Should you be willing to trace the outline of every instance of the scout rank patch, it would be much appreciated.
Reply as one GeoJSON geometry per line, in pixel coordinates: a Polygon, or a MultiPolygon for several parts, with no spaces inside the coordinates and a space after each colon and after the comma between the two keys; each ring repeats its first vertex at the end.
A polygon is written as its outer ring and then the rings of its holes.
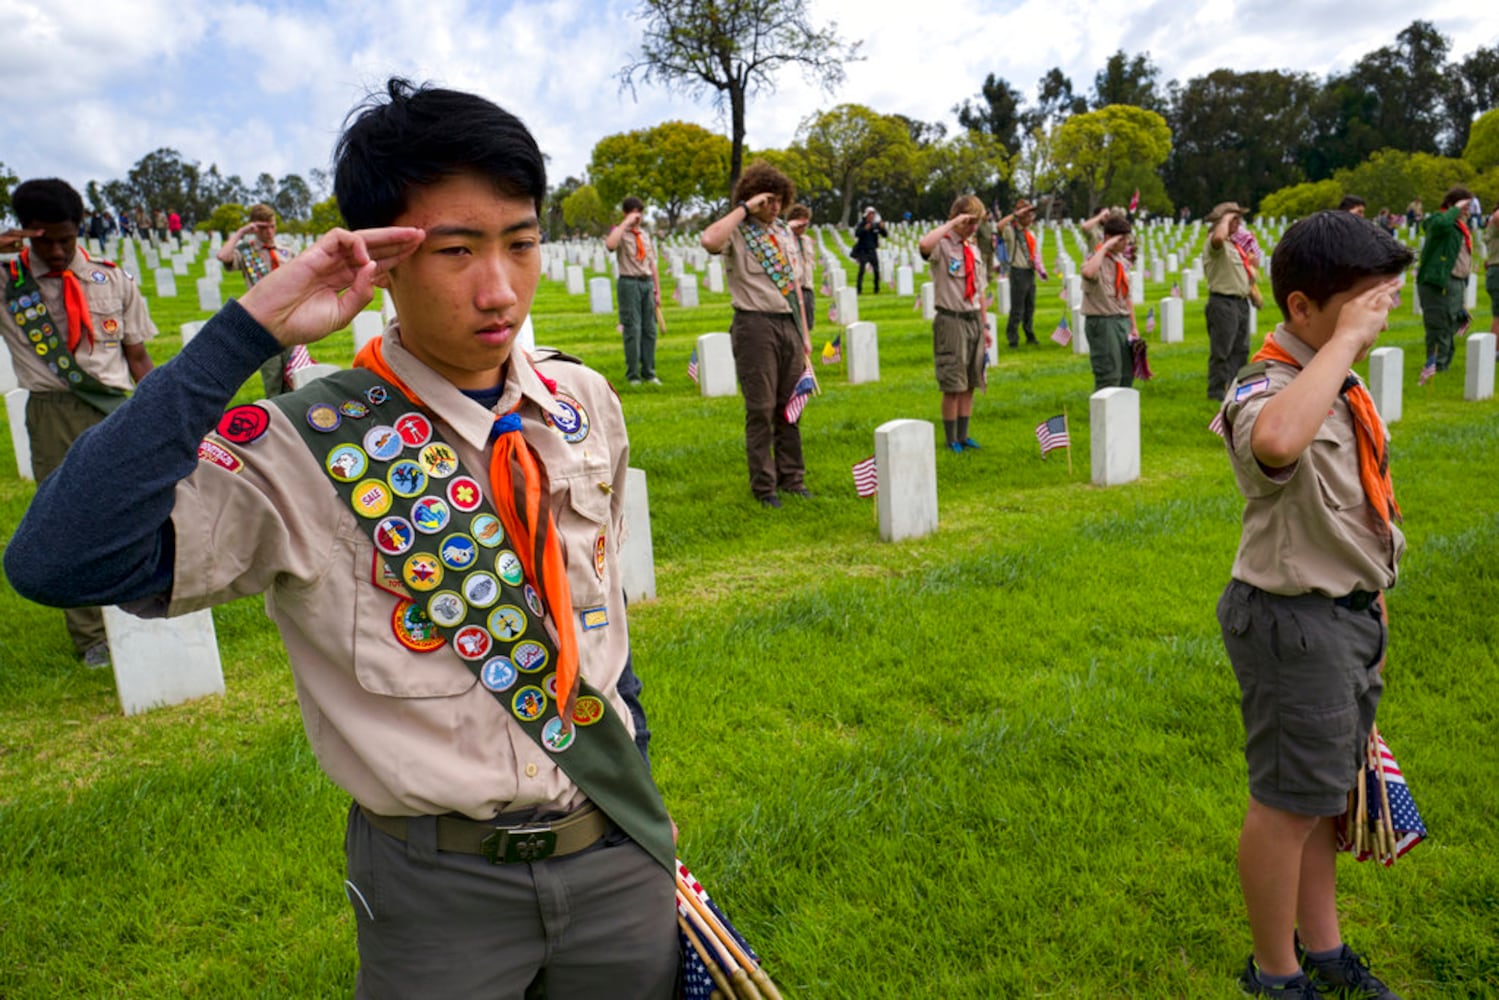
{"type": "Polygon", "coordinates": [[[203,439],[199,444],[197,454],[200,461],[206,461],[225,469],[230,472],[237,473],[243,469],[243,461],[228,448],[208,439],[203,439]]]}
{"type": "Polygon", "coordinates": [[[570,397],[558,394],[555,398],[555,408],[550,412],[544,411],[544,418],[547,425],[557,430],[568,443],[579,443],[588,437],[590,429],[590,422],[586,412],[578,402],[570,397]]]}

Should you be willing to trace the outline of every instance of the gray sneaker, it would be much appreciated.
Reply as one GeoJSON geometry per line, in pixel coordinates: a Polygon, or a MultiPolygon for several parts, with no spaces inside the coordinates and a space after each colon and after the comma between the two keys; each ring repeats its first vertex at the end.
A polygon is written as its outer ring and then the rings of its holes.
{"type": "Polygon", "coordinates": [[[1239,978],[1240,989],[1247,995],[1257,995],[1283,998],[1283,1000],[1320,1000],[1320,996],[1312,982],[1304,973],[1282,986],[1273,987],[1260,982],[1257,969],[1252,954],[1248,960],[1246,968],[1239,978]]]}
{"type": "Polygon", "coordinates": [[[655,385],[661,385],[662,383],[659,377],[653,375],[645,380],[648,384],[655,385]]]}
{"type": "Polygon", "coordinates": [[[1303,966],[1322,995],[1346,998],[1350,1000],[1402,1000],[1399,996],[1370,972],[1368,961],[1344,944],[1339,955],[1325,962],[1318,962],[1306,955],[1303,960],[1303,966]]]}
{"type": "Polygon", "coordinates": [[[111,660],[110,651],[107,643],[101,642],[92,646],[82,654],[83,664],[90,669],[103,669],[111,666],[111,660]]]}

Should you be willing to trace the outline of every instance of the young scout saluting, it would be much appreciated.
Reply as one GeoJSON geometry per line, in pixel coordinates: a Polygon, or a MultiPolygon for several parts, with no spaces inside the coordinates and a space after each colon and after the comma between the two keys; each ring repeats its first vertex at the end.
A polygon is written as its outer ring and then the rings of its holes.
{"type": "MultiPolygon", "coordinates": [[[[3,267],[5,309],[0,310],[0,333],[11,353],[19,385],[28,391],[26,422],[35,481],[44,482],[60,464],[76,438],[124,402],[128,393],[153,367],[144,342],[157,334],[135,282],[114,264],[92,259],[76,244],[83,215],[83,200],[65,181],[50,179],[26,181],[14,190],[13,210],[24,228],[0,233],[0,252],[19,252],[19,257],[3,267]]],[[[97,607],[72,607],[65,614],[67,628],[78,652],[90,668],[109,665],[109,652],[102,614],[97,607]]],[[[97,485],[87,495],[101,499],[97,485]]]]}
{"type": "Polygon", "coordinates": [[[669,997],[676,969],[671,826],[641,755],[630,742],[629,714],[616,689],[629,647],[616,556],[628,452],[621,409],[603,377],[556,355],[536,359],[512,349],[540,277],[538,212],[546,190],[543,157],[519,120],[479,97],[391,81],[388,96],[363,108],[340,139],[334,180],[341,213],[359,232],[333,231],[227,306],[111,420],[90,432],[32,506],[5,557],[16,589],[51,602],[128,601],[143,613],[180,613],[260,590],[287,646],[309,738],[325,772],[353,797],[347,836],[348,885],[359,937],[359,996],[520,997],[530,983],[551,998],[669,997]],[[393,293],[401,319],[362,351],[355,367],[276,400],[218,412],[265,357],[347,325],[378,283],[393,293]],[[85,483],[109,482],[139,531],[88,524],[85,483]],[[61,551],[97,553],[82,566],[61,551]]]}
{"type": "Polygon", "coordinates": [[[644,204],[638,197],[626,197],[621,205],[625,217],[606,235],[605,248],[617,254],[619,279],[618,284],[619,315],[623,333],[628,383],[635,386],[645,382],[661,384],[655,370],[655,348],[657,335],[655,313],[660,304],[660,295],[656,256],[650,238],[641,225],[644,204]]]}
{"type": "Polygon", "coordinates": [[[1464,221],[1472,194],[1463,187],[1454,187],[1445,194],[1440,210],[1426,217],[1422,225],[1426,233],[1416,277],[1419,300],[1422,308],[1428,363],[1434,363],[1436,371],[1447,371],[1454,353],[1454,338],[1463,321],[1465,288],[1472,262],[1472,235],[1464,221]]]}
{"type": "MultiPolygon", "coordinates": [[[[216,256],[226,270],[241,270],[248,288],[296,255],[294,249],[276,242],[277,223],[274,210],[268,205],[259,203],[249,208],[249,221],[241,227],[223,244],[216,256]]],[[[293,349],[289,347],[261,366],[260,375],[266,399],[291,391],[293,387],[285,372],[293,354],[293,349]]]]}
{"type": "MultiPolygon", "coordinates": [[[[1035,285],[1038,276],[1039,257],[1034,236],[1029,230],[1034,220],[1034,208],[1023,198],[1017,203],[1015,210],[997,223],[1010,265],[1011,307],[1006,334],[1009,347],[1018,347],[1020,327],[1023,323],[1027,344],[1037,345],[1034,330],[1035,285]]],[[[1039,274],[1042,281],[1046,278],[1043,268],[1039,274]]]]}
{"type": "Polygon", "coordinates": [[[1240,837],[1238,867],[1255,950],[1239,983],[1252,994],[1312,998],[1323,992],[1367,998],[1397,998],[1341,940],[1335,896],[1335,818],[1344,812],[1379,701],[1387,633],[1384,591],[1394,584],[1404,543],[1388,471],[1387,432],[1365,387],[1348,369],[1375,344],[1412,254],[1386,233],[1346,212],[1321,212],[1293,225],[1275,248],[1272,284],[1284,320],[1233,384],[1222,411],[1234,473],[1247,502],[1233,576],[1217,607],[1227,652],[1240,684],[1251,799],[1240,837]],[[1299,966],[1296,941],[1307,950],[1299,966]]]}
{"type": "Polygon", "coordinates": [[[1108,215],[1096,231],[1102,238],[1081,269],[1085,329],[1096,390],[1109,387],[1131,387],[1133,380],[1134,363],[1131,342],[1138,336],[1129,285],[1126,251],[1131,225],[1124,216],[1108,215]]]}
{"type": "Polygon", "coordinates": [[[1207,396],[1216,403],[1222,401],[1227,384],[1247,360],[1250,335],[1250,305],[1261,306],[1261,297],[1256,287],[1257,269],[1245,250],[1232,238],[1241,226],[1244,209],[1232,202],[1223,202],[1214,207],[1204,221],[1211,226],[1204,257],[1204,274],[1209,290],[1205,313],[1210,345],[1207,396]]]}
{"type": "Polygon", "coordinates": [[[993,341],[985,322],[985,292],[987,277],[972,238],[984,213],[982,202],[973,195],[962,195],[951,205],[949,221],[923,235],[918,244],[922,257],[931,261],[936,315],[932,324],[936,378],[943,395],[941,409],[947,449],[957,453],[980,446],[968,433],[974,390],[985,383],[986,346],[993,341]]]}

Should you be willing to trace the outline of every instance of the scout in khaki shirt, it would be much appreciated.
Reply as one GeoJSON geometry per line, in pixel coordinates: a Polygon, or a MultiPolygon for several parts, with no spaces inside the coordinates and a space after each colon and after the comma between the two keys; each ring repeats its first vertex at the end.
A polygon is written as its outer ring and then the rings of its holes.
{"type": "Polygon", "coordinates": [[[1234,202],[1223,202],[1214,207],[1204,221],[1211,227],[1204,254],[1204,275],[1209,291],[1205,312],[1209,341],[1209,355],[1207,397],[1215,403],[1222,402],[1227,384],[1247,360],[1250,337],[1250,306],[1260,306],[1260,297],[1256,288],[1257,268],[1246,252],[1233,237],[1242,226],[1245,210],[1234,202]]]}
{"type": "Polygon", "coordinates": [[[672,830],[615,685],[627,667],[628,639],[617,557],[629,450],[620,406],[602,376],[551,352],[529,355],[513,348],[541,275],[539,212],[546,188],[543,156],[520,120],[478,96],[395,81],[358,111],[337,145],[335,190],[342,214],[357,231],[334,230],[227,306],[122,409],[86,438],[42,490],[4,556],[16,589],[59,605],[96,595],[146,614],[176,614],[260,591],[287,647],[308,737],[324,771],[353,798],[346,837],[347,891],[361,955],[357,997],[520,997],[529,985],[553,1000],[671,997],[677,967],[672,830]],[[394,296],[400,319],[361,351],[355,366],[276,400],[219,411],[255,366],[287,345],[311,342],[347,325],[379,284],[394,296]],[[114,481],[146,528],[101,549],[81,488],[90,481],[114,481]]]}
{"type": "Polygon", "coordinates": [[[734,313],[730,333],[737,374],[744,399],[746,453],[752,494],[767,508],[781,508],[780,493],[808,498],[799,424],[787,419],[787,405],[804,373],[810,370],[811,343],[799,288],[801,253],[798,237],[778,218],[782,207],[794,201],[795,189],[789,178],[763,160],[746,167],[734,190],[735,207],[701,233],[700,243],[709,253],[722,254],[734,313]]]}
{"type": "Polygon", "coordinates": [[[656,255],[649,235],[642,225],[643,201],[631,195],[620,204],[625,217],[606,235],[605,248],[617,254],[618,272],[618,306],[625,353],[627,382],[632,385],[661,384],[656,372],[655,353],[657,334],[656,313],[660,305],[660,290],[656,255]]]}
{"type": "Polygon", "coordinates": [[[975,195],[963,195],[951,205],[949,221],[923,235],[917,248],[931,264],[936,313],[933,323],[933,343],[936,378],[943,397],[941,407],[947,449],[955,453],[979,449],[979,443],[968,433],[975,389],[986,384],[986,349],[993,339],[986,325],[986,272],[973,237],[986,209],[975,195]]]}
{"type": "Polygon", "coordinates": [[[1250,799],[1239,842],[1238,867],[1254,948],[1239,983],[1250,994],[1305,998],[1334,994],[1399,1000],[1341,938],[1336,902],[1335,819],[1346,811],[1381,693],[1387,633],[1385,591],[1394,585],[1404,543],[1388,467],[1388,434],[1366,389],[1349,368],[1368,353],[1382,331],[1412,254],[1387,233],[1346,212],[1326,211],[1299,221],[1284,234],[1273,255],[1273,289],[1284,320],[1230,387],[1220,415],[1235,477],[1245,499],[1243,533],[1230,582],[1216,608],[1225,646],[1241,689],[1250,799]]]}
{"type": "MultiPolygon", "coordinates": [[[[216,255],[226,271],[239,270],[244,276],[248,288],[292,258],[296,254],[292,248],[278,242],[276,236],[277,222],[274,210],[268,204],[258,203],[248,208],[249,221],[230,236],[216,255]]],[[[271,398],[294,389],[287,369],[295,351],[288,348],[261,366],[260,375],[265,396],[271,398]]]]}
{"type": "MultiPolygon", "coordinates": [[[[26,420],[34,478],[39,484],[54,472],[78,437],[124,401],[130,391],[153,367],[144,343],[157,333],[133,279],[111,262],[92,260],[77,244],[83,213],[83,199],[65,181],[41,178],[18,185],[13,196],[13,210],[23,227],[0,234],[0,252],[18,252],[18,257],[5,267],[5,308],[0,311],[0,333],[9,349],[20,388],[27,391],[26,420]]],[[[73,644],[87,666],[100,669],[111,662],[102,615],[97,607],[69,607],[64,618],[73,644]]],[[[89,493],[102,501],[96,488],[89,493]]],[[[123,510],[105,501],[110,509],[123,510]]]]}
{"type": "Polygon", "coordinates": [[[813,238],[807,234],[812,216],[811,207],[804,204],[796,204],[787,212],[787,226],[797,238],[800,255],[799,281],[806,327],[809,333],[815,326],[815,304],[816,252],[813,238]]]}
{"type": "Polygon", "coordinates": [[[1096,390],[1109,387],[1132,387],[1134,363],[1132,344],[1138,337],[1129,284],[1128,243],[1132,226],[1123,215],[1107,215],[1095,229],[1101,239],[1081,269],[1085,326],[1096,390]]]}
{"type": "Polygon", "coordinates": [[[1034,220],[1034,209],[1028,201],[1021,199],[1012,213],[1003,217],[996,224],[1009,261],[1009,276],[1011,299],[1011,309],[1006,329],[1007,342],[1010,347],[1018,347],[1020,327],[1023,323],[1027,345],[1038,345],[1034,331],[1035,285],[1036,279],[1045,280],[1044,268],[1038,271],[1039,253],[1035,235],[1030,231],[1034,220]]]}

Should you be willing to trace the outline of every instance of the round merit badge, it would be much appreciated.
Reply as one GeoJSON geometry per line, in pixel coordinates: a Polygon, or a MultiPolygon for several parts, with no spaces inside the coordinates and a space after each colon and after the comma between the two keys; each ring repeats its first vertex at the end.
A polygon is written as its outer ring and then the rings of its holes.
{"type": "Polygon", "coordinates": [[[596,575],[602,580],[604,576],[607,551],[606,535],[604,529],[600,529],[595,541],[593,555],[596,575]]]}
{"type": "Polygon", "coordinates": [[[368,416],[369,412],[369,408],[363,403],[356,400],[348,400],[339,405],[340,414],[355,419],[362,419],[368,416]]]}
{"type": "Polygon", "coordinates": [[[483,499],[479,484],[469,476],[458,476],[449,483],[447,489],[448,500],[455,509],[461,512],[468,513],[472,512],[480,506],[483,499]]]}
{"type": "Polygon", "coordinates": [[[523,612],[513,605],[503,605],[491,612],[488,618],[488,626],[490,633],[500,640],[508,643],[516,641],[525,631],[527,620],[523,612]]]}
{"type": "Polygon", "coordinates": [[[554,717],[544,725],[541,738],[542,745],[550,752],[559,753],[568,749],[574,741],[575,733],[572,729],[564,729],[561,718],[554,717]]]}
{"type": "Polygon", "coordinates": [[[105,319],[102,324],[103,330],[106,334],[113,334],[118,332],[119,326],[118,321],[111,319],[105,319]]]}
{"type": "Polygon", "coordinates": [[[429,420],[421,413],[410,412],[399,416],[395,422],[395,429],[406,446],[420,447],[430,440],[432,432],[432,426],[429,420]]]}
{"type": "Polygon", "coordinates": [[[428,477],[417,462],[407,459],[393,462],[388,470],[386,478],[396,495],[403,498],[409,498],[421,495],[428,484],[428,477]]]}
{"type": "Polygon", "coordinates": [[[487,548],[494,548],[503,542],[504,534],[500,521],[494,514],[484,513],[473,518],[470,527],[470,533],[479,544],[487,548]]]}
{"type": "Polygon", "coordinates": [[[518,673],[508,659],[502,656],[495,656],[486,661],[483,666],[480,675],[481,682],[487,689],[497,692],[507,691],[514,684],[518,677],[518,673]]]}
{"type": "Polygon", "coordinates": [[[382,461],[388,461],[398,456],[404,448],[403,441],[394,428],[387,425],[375,425],[366,432],[363,438],[363,446],[371,458],[382,461]]]}
{"type": "Polygon", "coordinates": [[[451,518],[450,510],[445,501],[438,497],[424,496],[412,505],[411,519],[417,530],[427,534],[435,534],[445,529],[451,518]]]}
{"type": "Polygon", "coordinates": [[[259,439],[268,430],[270,419],[268,412],[262,407],[252,404],[245,404],[230,408],[221,417],[216,426],[217,433],[227,441],[236,444],[245,445],[259,439]]]}
{"type": "Polygon", "coordinates": [[[399,516],[390,516],[384,518],[377,523],[373,532],[373,540],[377,549],[384,554],[394,556],[403,554],[410,549],[414,541],[415,533],[409,521],[399,516]]]}
{"type": "Polygon", "coordinates": [[[456,571],[464,571],[471,567],[478,559],[478,550],[474,541],[467,536],[460,533],[454,533],[444,538],[439,548],[439,554],[445,566],[456,571]]]}
{"type": "Polygon", "coordinates": [[[331,405],[323,403],[319,403],[309,407],[306,413],[306,418],[309,425],[315,430],[326,433],[336,430],[341,422],[341,416],[336,408],[331,405]]]}
{"type": "Polygon", "coordinates": [[[594,724],[604,717],[605,708],[601,698],[589,695],[582,695],[576,700],[572,714],[573,722],[581,726],[588,726],[594,724]]]}
{"type": "Polygon", "coordinates": [[[353,482],[363,476],[368,467],[368,458],[359,446],[352,444],[345,444],[335,447],[324,462],[330,476],[340,482],[353,482]]]}
{"type": "Polygon", "coordinates": [[[519,670],[526,673],[537,673],[545,667],[548,659],[547,651],[539,643],[532,641],[526,641],[517,644],[511,651],[511,659],[519,670]]]}
{"type": "Polygon", "coordinates": [[[502,550],[497,554],[495,562],[496,570],[502,580],[514,586],[520,585],[524,578],[524,570],[517,554],[509,550],[502,550]]]}
{"type": "Polygon", "coordinates": [[[483,609],[495,603],[500,593],[499,583],[494,576],[486,572],[481,571],[469,574],[463,581],[462,586],[465,599],[471,606],[483,609]]]}
{"type": "Polygon", "coordinates": [[[458,630],[454,637],[454,645],[456,650],[462,658],[469,660],[477,660],[486,657],[492,648],[492,640],[488,633],[481,627],[476,625],[469,625],[458,630]]]}
{"type": "Polygon", "coordinates": [[[553,698],[558,698],[557,683],[557,675],[554,673],[550,673],[543,679],[542,686],[546,693],[553,698]]]}
{"type": "Polygon", "coordinates": [[[545,415],[547,422],[558,430],[569,443],[579,443],[588,436],[590,426],[588,416],[579,403],[569,397],[557,395],[554,409],[545,415]]]}
{"type": "Polygon", "coordinates": [[[539,687],[528,685],[518,689],[512,698],[512,709],[517,718],[526,722],[534,721],[542,716],[546,710],[548,702],[547,696],[539,687]]]}
{"type": "Polygon", "coordinates": [[[388,398],[387,390],[383,386],[377,385],[367,389],[364,395],[369,404],[373,406],[378,406],[384,404],[388,398]]]}
{"type": "Polygon", "coordinates": [[[460,624],[466,616],[468,610],[463,600],[455,591],[443,590],[432,595],[427,604],[427,615],[439,625],[446,627],[454,627],[460,624]]]}
{"type": "Polygon", "coordinates": [[[393,502],[389,487],[383,482],[373,479],[366,479],[355,485],[352,497],[352,502],[356,512],[367,518],[381,517],[388,512],[393,502]]]}
{"type": "Polygon", "coordinates": [[[434,590],[440,585],[443,577],[443,569],[436,556],[419,552],[409,556],[403,567],[402,576],[403,582],[414,591],[424,592],[434,590]]]}
{"type": "Polygon", "coordinates": [[[395,636],[402,646],[417,652],[428,652],[441,647],[445,641],[421,607],[409,600],[403,600],[397,603],[392,615],[392,629],[395,636]]]}
{"type": "Polygon", "coordinates": [[[433,442],[422,448],[419,454],[419,459],[423,467],[433,479],[444,479],[453,475],[458,469],[458,460],[456,454],[448,444],[441,442],[433,442]]]}

